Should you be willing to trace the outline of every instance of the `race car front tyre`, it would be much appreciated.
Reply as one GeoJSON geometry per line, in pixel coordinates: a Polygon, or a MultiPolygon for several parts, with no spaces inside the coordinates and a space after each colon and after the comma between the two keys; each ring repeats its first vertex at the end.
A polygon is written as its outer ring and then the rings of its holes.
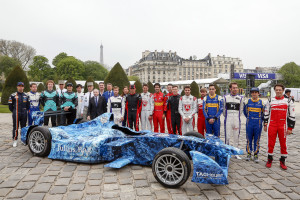
{"type": "Polygon", "coordinates": [[[201,138],[205,139],[204,138],[204,136],[203,135],[199,133],[194,131],[191,131],[186,133],[185,132],[184,136],[191,136],[201,138]]]}
{"type": "Polygon", "coordinates": [[[51,138],[52,140],[51,134],[48,128],[42,127],[34,127],[30,132],[28,136],[28,145],[30,150],[35,156],[44,157],[49,155],[51,148],[51,138]]]}
{"type": "Polygon", "coordinates": [[[188,179],[190,175],[191,171],[191,164],[189,159],[187,155],[181,150],[177,148],[172,147],[168,147],[168,148],[163,149],[159,152],[156,155],[152,164],[152,171],[154,176],[157,181],[166,187],[171,188],[175,188],[179,187],[185,183],[188,179]]]}

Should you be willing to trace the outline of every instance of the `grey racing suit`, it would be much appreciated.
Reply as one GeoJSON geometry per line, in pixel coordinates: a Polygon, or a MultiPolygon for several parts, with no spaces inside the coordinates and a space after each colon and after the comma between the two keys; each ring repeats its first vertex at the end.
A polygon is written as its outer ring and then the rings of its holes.
{"type": "Polygon", "coordinates": [[[194,129],[194,118],[195,112],[196,114],[198,110],[197,99],[197,98],[191,95],[187,96],[185,95],[180,98],[179,103],[178,110],[181,116],[182,120],[182,134],[184,135],[186,132],[195,130],[194,129]],[[185,118],[189,118],[190,119],[188,123],[187,124],[184,120],[185,118]]]}
{"type": "Polygon", "coordinates": [[[77,91],[78,103],[78,104],[76,108],[76,117],[77,119],[81,118],[82,111],[82,107],[84,103],[84,94],[83,92],[79,93],[77,91]]]}
{"type": "Polygon", "coordinates": [[[144,130],[152,130],[152,121],[151,121],[148,119],[150,115],[153,115],[154,105],[154,99],[152,94],[148,92],[146,93],[141,93],[142,102],[141,119],[141,129],[144,130]]]}
{"type": "Polygon", "coordinates": [[[124,120],[125,106],[125,98],[124,98],[121,96],[112,96],[108,99],[107,106],[107,112],[115,114],[114,115],[114,123],[120,125],[118,126],[122,126],[122,123],[121,118],[123,117],[124,120]]]}
{"type": "Polygon", "coordinates": [[[83,101],[81,108],[81,114],[83,114],[83,119],[86,120],[87,120],[87,115],[89,103],[90,97],[91,99],[94,95],[92,90],[91,92],[88,92],[84,94],[83,101]]]}
{"type": "Polygon", "coordinates": [[[225,138],[225,144],[229,144],[230,138],[232,135],[233,139],[233,146],[238,147],[239,142],[239,138],[241,123],[241,116],[243,112],[244,100],[243,96],[239,95],[235,95],[235,96],[228,94],[229,95],[225,95],[223,100],[224,104],[223,110],[223,114],[225,118],[224,120],[225,138]]]}

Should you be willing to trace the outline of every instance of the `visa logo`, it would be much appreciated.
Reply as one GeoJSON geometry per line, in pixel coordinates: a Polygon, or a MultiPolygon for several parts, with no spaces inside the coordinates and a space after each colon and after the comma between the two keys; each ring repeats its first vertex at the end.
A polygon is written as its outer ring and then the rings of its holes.
{"type": "Polygon", "coordinates": [[[257,74],[258,78],[264,79],[268,79],[268,74],[257,74]]]}
{"type": "Polygon", "coordinates": [[[244,73],[240,73],[239,75],[240,79],[246,79],[246,74],[244,73]]]}

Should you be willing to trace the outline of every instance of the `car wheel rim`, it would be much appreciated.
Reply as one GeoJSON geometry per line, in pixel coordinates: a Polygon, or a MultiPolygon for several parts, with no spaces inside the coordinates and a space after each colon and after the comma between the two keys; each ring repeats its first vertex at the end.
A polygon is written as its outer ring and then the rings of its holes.
{"type": "Polygon", "coordinates": [[[32,132],[29,139],[30,145],[31,150],[35,153],[40,153],[44,150],[45,146],[45,139],[43,134],[39,131],[36,131],[32,132]]]}
{"type": "Polygon", "coordinates": [[[164,183],[168,185],[175,185],[177,184],[183,179],[184,175],[184,167],[182,162],[176,157],[172,155],[161,155],[157,160],[155,164],[155,172],[158,178],[164,183]]]}

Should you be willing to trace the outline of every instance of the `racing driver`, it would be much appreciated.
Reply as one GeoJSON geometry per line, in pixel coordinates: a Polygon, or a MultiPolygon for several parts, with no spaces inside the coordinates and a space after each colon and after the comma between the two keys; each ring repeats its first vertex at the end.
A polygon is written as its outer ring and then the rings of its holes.
{"type": "Polygon", "coordinates": [[[295,111],[294,104],[292,100],[284,97],[283,92],[285,88],[282,84],[275,84],[274,88],[276,96],[267,101],[265,108],[264,115],[264,132],[268,131],[268,160],[265,167],[271,168],[272,163],[273,159],[273,152],[276,141],[277,135],[278,135],[281,150],[280,167],[285,170],[287,169],[285,162],[287,155],[286,136],[291,134],[293,129],[295,125],[295,111]]]}

